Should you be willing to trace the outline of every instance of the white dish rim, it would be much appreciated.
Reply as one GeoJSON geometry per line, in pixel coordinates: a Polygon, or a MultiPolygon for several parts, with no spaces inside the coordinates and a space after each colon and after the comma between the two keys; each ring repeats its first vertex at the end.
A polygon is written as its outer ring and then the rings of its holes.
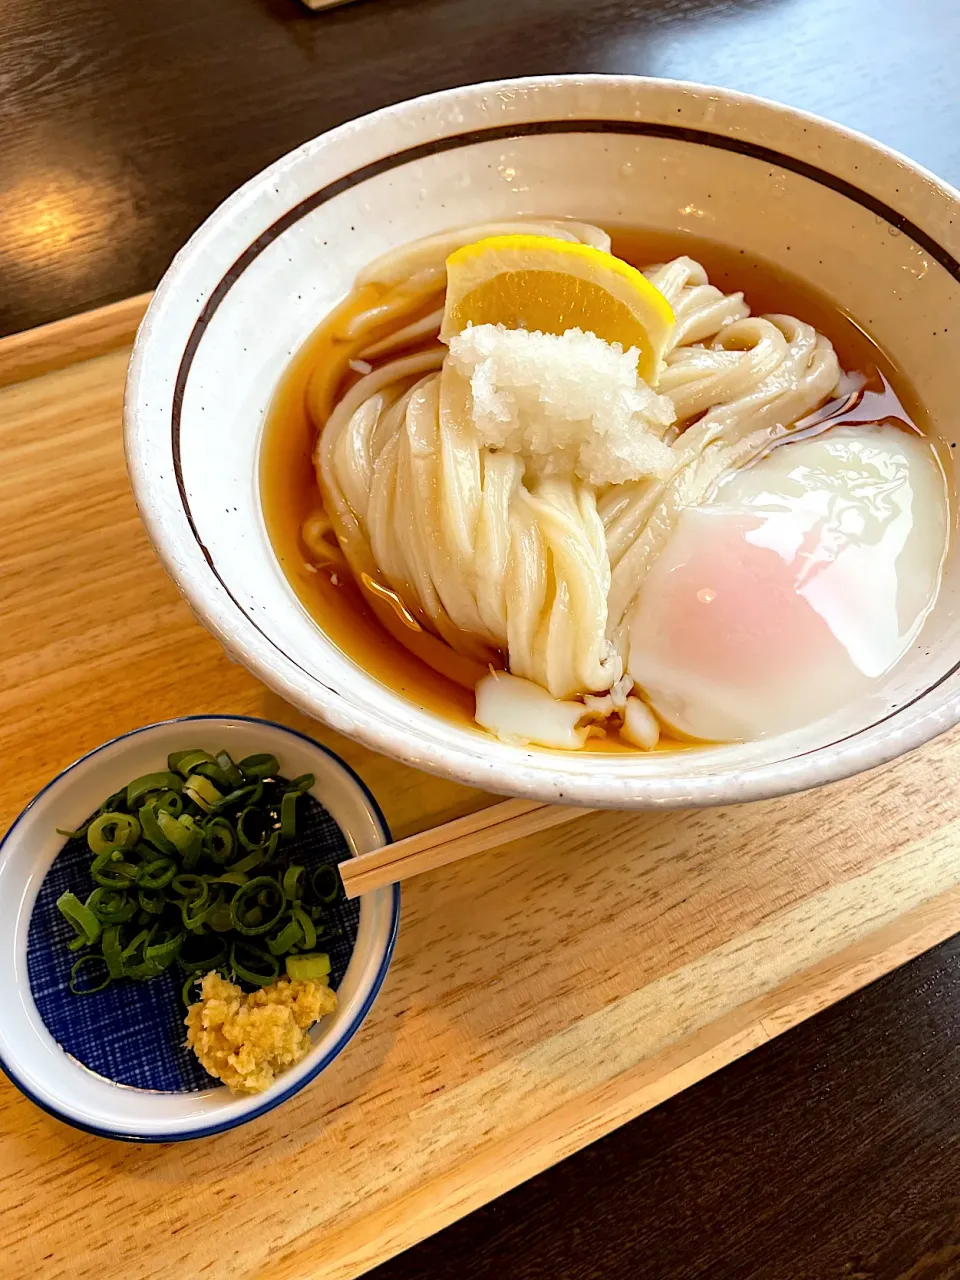
{"type": "MultiPolygon", "coordinates": [[[[394,884],[386,891],[392,899],[388,926],[377,971],[369,991],[350,1020],[305,1074],[286,1088],[270,1092],[263,1102],[256,1104],[252,1098],[250,1108],[223,1120],[165,1132],[136,1133],[94,1125],[82,1120],[64,1104],[62,1110],[39,1096],[21,1079],[5,1058],[0,1038],[0,1070],[20,1092],[43,1111],[74,1128],[98,1137],[133,1143],[169,1143],[194,1140],[226,1132],[272,1111],[306,1087],[340,1054],[362,1025],[377,997],[388,972],[398,936],[400,912],[400,885],[394,884]]],[[[386,845],[392,838],[386,818],[371,791],[351,766],[333,751],[305,733],[278,722],[254,716],[219,713],[205,714],[199,713],[153,722],[109,739],[73,761],[40,789],[16,817],[0,841],[0,866],[11,841],[24,819],[70,775],[109,748],[133,737],[182,724],[219,721],[250,724],[296,738],[327,758],[331,764],[342,773],[344,782],[355,790],[386,845]]]]}
{"type": "MultiPolygon", "coordinates": [[[[376,705],[362,705],[312,676],[303,681],[301,669],[232,599],[211,563],[197,565],[163,537],[164,507],[150,493],[143,455],[135,443],[138,409],[146,390],[145,353],[192,272],[206,245],[215,240],[225,224],[242,221],[256,194],[281,183],[286,171],[325,146],[349,139],[363,129],[398,130],[406,118],[427,107],[438,113],[461,98],[542,89],[630,86],[718,99],[810,125],[904,167],[933,191],[960,206],[960,192],[919,164],[865,134],[809,112],[756,95],[690,81],[612,74],[526,76],[471,84],[415,97],[351,120],[304,143],[254,176],[217,208],[180,250],[161,282],[141,326],[133,352],[125,395],[124,422],[128,466],[140,514],[164,567],[219,641],[273,690],[308,716],[318,717],[365,746],[428,771],[490,792],[593,807],[632,808],[700,807],[768,799],[833,782],[886,763],[917,748],[957,723],[960,718],[960,692],[909,715],[910,709],[956,673],[956,667],[893,714],[837,742],[731,773],[640,779],[587,775],[575,766],[530,750],[524,760],[497,755],[499,744],[460,745],[454,750],[432,742],[422,733],[405,735],[380,717],[376,705]],[[886,732],[886,721],[896,718],[896,733],[886,732]]],[[[451,126],[440,129],[432,143],[395,149],[390,160],[472,134],[511,136],[524,128],[521,123],[460,132],[451,126]]],[[[542,120],[571,127],[579,122],[559,113],[542,120]]],[[[253,248],[252,244],[236,258],[232,272],[253,248]]],[[[202,298],[204,316],[214,302],[213,296],[202,298]]],[[[342,183],[342,177],[317,185],[322,189],[342,183]]],[[[865,190],[864,196],[875,203],[885,203],[865,190]]],[[[383,161],[355,169],[377,168],[383,161]]],[[[825,167],[821,171],[844,182],[825,167]]]]}

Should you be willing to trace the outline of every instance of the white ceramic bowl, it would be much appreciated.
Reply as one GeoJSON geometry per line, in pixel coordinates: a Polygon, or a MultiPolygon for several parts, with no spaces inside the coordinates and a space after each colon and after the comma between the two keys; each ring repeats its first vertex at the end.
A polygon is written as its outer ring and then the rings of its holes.
{"type": "Polygon", "coordinates": [[[591,76],[522,80],[450,90],[378,112],[307,143],[253,179],[215,212],[177,257],[158,290],[136,342],[125,400],[125,433],[129,470],[141,513],[162,560],[198,614],[232,652],[288,701],[377,750],[492,791],[595,806],[685,806],[748,800],[820,784],[889,760],[956,723],[960,709],[960,570],[952,556],[938,605],[914,649],[875,693],[825,720],[777,738],[689,753],[595,757],[512,746],[440,718],[390,691],[343,655],[319,632],[284,579],[265,534],[255,479],[263,416],[288,361],[321,318],[347,293],[357,269],[385,250],[440,229],[491,218],[535,214],[690,231],[781,263],[842,303],[895,359],[951,446],[959,440],[954,352],[960,328],[960,195],[917,166],[863,136],[792,109],[736,93],[670,81],[591,76]]]}
{"type": "Polygon", "coordinates": [[[144,727],[105,744],[68,767],[33,799],[0,843],[0,988],[8,994],[0,1002],[0,1066],[17,1087],[41,1107],[68,1123],[101,1136],[141,1142],[167,1142],[212,1135],[240,1125],[276,1107],[308,1084],[341,1052],[366,1017],[386,976],[396,939],[400,898],[398,885],[362,896],[356,943],[338,993],[338,1009],[312,1030],[313,1048],[297,1066],[282,1074],[268,1091],[254,1096],[234,1096],[223,1086],[193,1092],[156,1092],[117,1084],[87,1069],[62,1049],[41,1018],[32,993],[27,961],[27,939],[32,912],[42,883],[64,841],[55,829],[75,830],[104,799],[137,775],[166,767],[167,753],[191,745],[228,749],[236,759],[265,750],[275,754],[288,777],[312,771],[317,778],[312,793],[336,821],[355,855],[389,842],[390,832],[374,799],[349,767],[315,741],[281,725],[248,717],[193,716],[144,727]]]}

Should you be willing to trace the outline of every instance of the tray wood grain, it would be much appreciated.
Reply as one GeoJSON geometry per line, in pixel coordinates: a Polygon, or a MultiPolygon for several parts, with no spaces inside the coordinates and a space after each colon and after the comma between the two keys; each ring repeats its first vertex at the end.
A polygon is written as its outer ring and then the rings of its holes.
{"type": "MultiPolygon", "coordinates": [[[[348,1280],[960,929],[960,733],[951,733],[892,766],[816,792],[737,808],[650,814],[597,813],[406,885],[397,956],[377,1006],[353,1043],[322,1077],[284,1107],[237,1131],[198,1143],[160,1147],[118,1145],[74,1132],[38,1110],[5,1081],[0,1086],[0,1233],[4,1280],[170,1280],[256,1277],[260,1280],[348,1280]]],[[[260,714],[306,729],[342,754],[372,786],[398,838],[489,803],[492,798],[395,764],[305,720],[229,659],[192,615],[158,565],[137,517],[123,469],[119,413],[128,347],[146,299],[131,301],[0,342],[0,740],[0,829],[53,773],[109,736],[153,720],[200,711],[260,714]]]]}

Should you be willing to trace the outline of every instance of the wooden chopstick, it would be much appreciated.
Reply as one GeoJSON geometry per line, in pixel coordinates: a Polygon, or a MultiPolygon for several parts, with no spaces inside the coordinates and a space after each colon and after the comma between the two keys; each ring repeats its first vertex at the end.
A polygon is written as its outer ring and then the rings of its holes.
{"type": "Polygon", "coordinates": [[[516,799],[506,801],[340,863],[339,869],[348,898],[355,898],[366,892],[436,869],[466,857],[575,819],[595,810],[516,799]]]}

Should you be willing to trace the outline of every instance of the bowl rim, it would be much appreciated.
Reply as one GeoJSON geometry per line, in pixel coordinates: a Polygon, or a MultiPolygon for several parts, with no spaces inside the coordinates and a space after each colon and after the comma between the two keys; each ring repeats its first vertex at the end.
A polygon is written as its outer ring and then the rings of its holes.
{"type": "MultiPolygon", "coordinates": [[[[269,1113],[310,1084],[343,1050],[356,1034],[376,1000],[391,964],[399,929],[401,895],[399,883],[390,886],[391,905],[387,936],[379,966],[370,990],[334,1045],[319,1056],[317,1062],[302,1078],[256,1105],[223,1121],[164,1133],[137,1134],[90,1124],[40,1098],[21,1079],[0,1052],[0,1070],[20,1092],[43,1111],[74,1128],[98,1137],[125,1142],[158,1144],[189,1141],[221,1134],[269,1113]]],[[[358,792],[365,808],[379,830],[385,844],[392,841],[390,829],[380,806],[370,789],[351,766],[336,753],[307,734],[276,721],[254,716],[215,713],[180,716],[142,726],[111,738],[85,753],[61,770],[40,789],[18,814],[0,840],[0,861],[9,842],[22,822],[37,805],[70,774],[109,748],[130,738],[175,725],[201,721],[230,721],[262,726],[299,739],[328,758],[358,792]]]]}
{"type": "MultiPolygon", "coordinates": [[[[570,73],[484,81],[420,95],[357,117],[302,143],[241,185],[203,222],[177,254],[160,283],[140,327],[133,350],[124,397],[124,434],[129,474],[140,514],[165,569],[222,644],[287,701],[368,747],[431,772],[498,793],[598,807],[645,808],[695,807],[766,799],[829,783],[883,764],[922,745],[960,720],[960,690],[903,718],[913,704],[923,701],[954,674],[953,670],[891,714],[845,738],[772,760],[737,768],[717,761],[717,770],[692,776],[681,771],[666,777],[588,774],[552,756],[542,761],[534,748],[500,759],[489,743],[437,743],[418,730],[414,735],[379,714],[378,704],[346,696],[312,676],[307,690],[296,663],[283,652],[267,654],[266,647],[277,648],[235,602],[209,563],[195,564],[163,536],[164,506],[150,491],[137,438],[144,393],[146,350],[166,321],[170,304],[203,251],[236,219],[242,222],[253,198],[314,155],[317,146],[339,144],[369,127],[389,129],[425,108],[436,116],[427,126],[434,141],[482,133],[438,118],[442,107],[498,93],[628,88],[687,96],[700,102],[714,98],[812,127],[904,168],[929,190],[960,208],[960,191],[907,156],[861,132],[818,115],[761,96],[692,81],[625,74],[582,74],[570,73]],[[896,717],[895,734],[884,727],[896,717]]],[[[514,119],[518,133],[528,121],[578,122],[537,99],[514,119]]],[[[328,175],[334,185],[370,166],[359,164],[328,175]]],[[[216,300],[215,293],[201,295],[203,316],[216,300]]],[[[730,131],[719,126],[702,131],[729,137],[730,131]]],[[[260,238],[252,222],[246,245],[260,238]]],[[[625,121],[630,118],[612,110],[607,120],[625,121]]],[[[234,269],[243,261],[246,249],[238,255],[234,269]]],[[[639,104],[633,119],[644,119],[639,104]]],[[[199,341],[195,326],[189,342],[199,341]]]]}

